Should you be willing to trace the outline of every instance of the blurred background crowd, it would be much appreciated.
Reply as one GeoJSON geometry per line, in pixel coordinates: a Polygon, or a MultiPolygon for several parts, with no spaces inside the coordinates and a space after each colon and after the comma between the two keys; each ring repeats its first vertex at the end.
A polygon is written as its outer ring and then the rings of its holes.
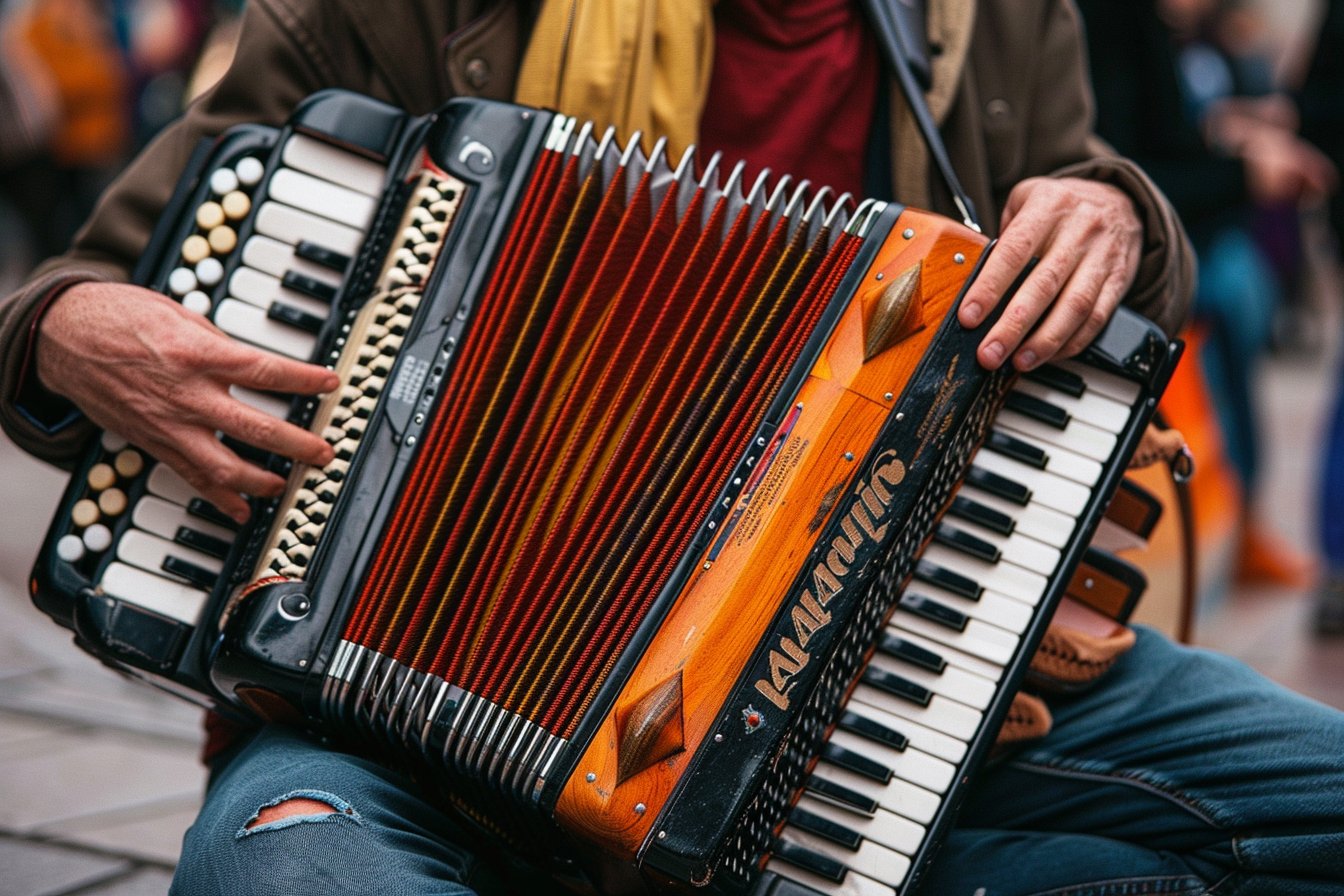
{"type": "MultiPolygon", "coordinates": [[[[1334,362],[1340,308],[1339,247],[1344,225],[1344,54],[1344,0],[1077,0],[1087,25],[1101,136],[1145,167],[1176,205],[1197,248],[1201,270],[1195,317],[1187,333],[1188,356],[1161,410],[1191,441],[1199,463],[1189,502],[1198,548],[1199,606],[1215,607],[1230,586],[1262,583],[1311,593],[1308,628],[1314,637],[1344,636],[1344,377],[1334,362]],[[1303,472],[1310,534],[1280,532],[1263,479],[1272,426],[1294,426],[1293,414],[1265,407],[1259,381],[1265,364],[1286,358],[1306,366],[1334,408],[1323,427],[1302,426],[1288,435],[1308,445],[1313,462],[1303,472]]],[[[243,0],[0,0],[0,294],[17,284],[36,262],[63,249],[105,185],[128,159],[227,65],[243,0]]]]}

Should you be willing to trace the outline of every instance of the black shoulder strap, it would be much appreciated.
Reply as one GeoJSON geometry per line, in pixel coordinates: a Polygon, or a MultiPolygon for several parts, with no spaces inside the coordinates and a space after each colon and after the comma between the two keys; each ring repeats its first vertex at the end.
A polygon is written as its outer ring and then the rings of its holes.
{"type": "Polygon", "coordinates": [[[876,31],[882,51],[891,66],[913,112],[917,125],[966,225],[977,231],[981,230],[973,204],[957,178],[923,93],[932,84],[932,69],[926,36],[924,0],[862,0],[876,31]]]}

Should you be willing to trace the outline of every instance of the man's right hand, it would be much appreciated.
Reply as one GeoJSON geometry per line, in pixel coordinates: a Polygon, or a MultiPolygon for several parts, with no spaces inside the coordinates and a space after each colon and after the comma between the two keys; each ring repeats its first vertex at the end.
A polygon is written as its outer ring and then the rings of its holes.
{"type": "Polygon", "coordinates": [[[340,384],[336,374],[325,368],[292,360],[232,340],[199,315],[150,290],[124,284],[85,282],[66,289],[46,312],[38,331],[37,374],[44,387],[73,401],[95,424],[121,435],[175,470],[207,500],[241,523],[249,513],[243,495],[274,496],[284,489],[284,479],[243,460],[219,441],[216,433],[308,464],[323,466],[333,458],[332,449],[321,437],[241,403],[228,392],[231,385],[269,392],[313,395],[334,390],[340,384]]]}

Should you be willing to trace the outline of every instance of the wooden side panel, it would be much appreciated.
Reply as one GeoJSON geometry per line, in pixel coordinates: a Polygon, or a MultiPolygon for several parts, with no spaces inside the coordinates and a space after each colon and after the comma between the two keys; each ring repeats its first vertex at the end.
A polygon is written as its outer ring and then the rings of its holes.
{"type": "Polygon", "coordinates": [[[795,399],[793,411],[758,466],[753,479],[674,604],[560,796],[555,814],[563,826],[632,861],[649,834],[651,825],[722,709],[723,702],[783,602],[835,503],[845,489],[983,251],[985,238],[939,216],[908,210],[897,221],[795,399]],[[666,756],[668,737],[656,738],[630,714],[636,707],[657,704],[660,724],[677,724],[680,747],[666,756]],[[622,732],[641,730],[641,741],[663,744],[648,766],[632,773],[631,744],[622,744],[622,732]],[[665,701],[646,698],[668,691],[672,679],[680,679],[680,713],[670,713],[665,701]]]}

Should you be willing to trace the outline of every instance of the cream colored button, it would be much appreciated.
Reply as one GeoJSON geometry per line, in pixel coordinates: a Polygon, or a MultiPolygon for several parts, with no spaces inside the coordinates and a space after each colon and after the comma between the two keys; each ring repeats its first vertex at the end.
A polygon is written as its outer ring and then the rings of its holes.
{"type": "Polygon", "coordinates": [[[65,562],[72,563],[79,561],[85,554],[85,547],[81,537],[73,534],[67,534],[58,540],[56,551],[59,558],[65,562]]]}
{"type": "Polygon", "coordinates": [[[101,493],[98,500],[99,507],[106,516],[117,516],[124,512],[128,502],[125,492],[118,488],[109,488],[101,493]]]}
{"type": "Polygon", "coordinates": [[[210,246],[204,235],[194,234],[184,240],[181,250],[182,259],[188,264],[193,265],[210,256],[210,246]]]}
{"type": "Polygon", "coordinates": [[[255,186],[262,178],[264,174],[264,167],[260,160],[254,157],[247,157],[240,160],[235,167],[235,171],[241,184],[245,186],[255,186]]]}
{"type": "Polygon", "coordinates": [[[221,206],[226,217],[230,220],[239,220],[245,217],[251,209],[251,201],[245,193],[236,190],[224,196],[221,201],[221,206]]]}
{"type": "Polygon", "coordinates": [[[238,189],[239,179],[234,169],[222,168],[214,171],[210,178],[211,191],[217,195],[224,196],[238,189]]]}
{"type": "Polygon", "coordinates": [[[87,479],[89,486],[96,491],[101,491],[114,485],[116,481],[116,474],[111,465],[104,463],[97,463],[89,471],[87,479]]]}
{"type": "Polygon", "coordinates": [[[230,226],[217,226],[209,231],[208,239],[211,247],[217,254],[227,254],[233,251],[237,244],[237,234],[230,226]]]}
{"type": "Polygon", "coordinates": [[[199,207],[196,217],[197,225],[203,230],[208,231],[224,223],[225,217],[222,207],[217,202],[206,202],[199,207]]]}
{"type": "Polygon", "coordinates": [[[71,511],[71,520],[76,527],[84,528],[97,522],[100,517],[100,512],[96,503],[90,499],[80,499],[73,507],[71,511]]]}
{"type": "Polygon", "coordinates": [[[134,449],[127,449],[120,452],[116,457],[114,462],[117,473],[126,478],[131,478],[140,474],[144,468],[144,456],[134,449]]]}

